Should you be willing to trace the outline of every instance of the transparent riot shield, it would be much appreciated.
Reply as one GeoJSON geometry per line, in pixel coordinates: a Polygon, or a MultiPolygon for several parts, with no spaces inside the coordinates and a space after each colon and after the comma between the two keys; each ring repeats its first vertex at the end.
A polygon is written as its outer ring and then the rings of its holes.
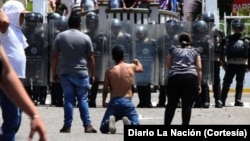
{"type": "Polygon", "coordinates": [[[109,21],[109,27],[107,32],[108,38],[108,48],[107,52],[108,56],[108,67],[114,65],[114,61],[113,61],[111,52],[114,47],[120,45],[124,48],[124,56],[125,62],[129,62],[128,63],[132,62],[132,48],[131,33],[130,22],[128,21],[121,21],[118,19],[111,19],[111,21],[109,21]]]}
{"type": "Polygon", "coordinates": [[[134,54],[135,58],[139,59],[143,66],[143,72],[141,73],[137,73],[135,76],[135,81],[136,85],[147,85],[149,84],[154,85],[158,85],[158,76],[160,75],[156,75],[157,63],[157,45],[155,37],[156,37],[156,25],[135,25],[133,29],[133,34],[134,54]]]}
{"type": "MultiPolygon", "coordinates": [[[[213,31],[213,26],[209,24],[208,23],[208,27],[210,30],[208,31],[209,39],[208,43],[209,45],[209,63],[210,61],[209,68],[209,84],[214,84],[214,61],[216,61],[215,50],[216,45],[215,42],[216,34],[214,29],[213,31]]],[[[217,56],[220,57],[220,56],[221,55],[217,56]]]]}
{"type": "Polygon", "coordinates": [[[192,36],[193,41],[192,43],[193,47],[198,48],[199,48],[201,57],[202,65],[202,84],[209,84],[211,83],[213,78],[212,77],[211,75],[213,71],[213,62],[212,64],[213,56],[213,46],[211,34],[209,32],[206,22],[202,21],[197,21],[197,22],[193,24],[192,32],[193,34],[193,38],[192,36]]]}
{"type": "MultiPolygon", "coordinates": [[[[104,80],[105,71],[107,68],[107,57],[105,53],[106,49],[107,51],[108,41],[108,37],[105,32],[106,29],[108,25],[108,23],[104,21],[100,24],[99,25],[97,20],[89,19],[91,20],[84,21],[82,22],[86,23],[83,31],[86,31],[83,33],[86,33],[91,39],[94,50],[95,66],[95,80],[103,82],[104,80]]],[[[85,18],[84,18],[85,20],[87,19],[85,18]]]]}
{"type": "Polygon", "coordinates": [[[174,25],[167,26],[166,24],[160,24],[159,26],[161,33],[162,36],[160,36],[157,42],[158,44],[158,49],[159,67],[160,71],[159,72],[159,81],[160,85],[164,85],[167,84],[168,71],[166,67],[166,59],[168,54],[169,48],[173,45],[177,46],[179,45],[178,38],[178,34],[180,33],[179,29],[179,25],[177,23],[174,25]]]}
{"type": "MultiPolygon", "coordinates": [[[[62,89],[60,84],[60,80],[59,80],[56,82],[53,81],[52,76],[52,71],[50,67],[49,72],[50,70],[49,80],[50,78],[50,82],[51,100],[51,104],[57,106],[62,106],[63,104],[63,94],[62,89]]],[[[61,32],[58,28],[58,19],[50,19],[48,20],[47,29],[47,34],[49,46],[49,60],[51,60],[52,52],[54,46],[54,42],[57,35],[57,34],[61,32]]],[[[61,60],[61,56],[59,55],[57,67],[57,74],[61,73],[60,72],[61,60]]]]}
{"type": "Polygon", "coordinates": [[[25,23],[23,27],[22,26],[22,30],[27,39],[27,41],[29,46],[25,49],[26,59],[27,57],[26,68],[26,79],[24,80],[24,84],[27,91],[30,95],[33,100],[36,104],[40,103],[41,104],[45,104],[45,100],[47,91],[48,79],[48,42],[46,36],[45,24],[31,22],[29,23],[25,23]]]}

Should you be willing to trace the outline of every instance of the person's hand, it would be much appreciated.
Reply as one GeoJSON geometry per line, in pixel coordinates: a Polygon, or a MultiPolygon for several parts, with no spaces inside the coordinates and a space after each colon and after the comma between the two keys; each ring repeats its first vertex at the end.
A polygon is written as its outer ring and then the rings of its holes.
{"type": "Polygon", "coordinates": [[[95,78],[96,77],[92,76],[90,78],[90,84],[93,84],[95,82],[95,78]]]}
{"type": "Polygon", "coordinates": [[[139,60],[137,59],[133,59],[133,61],[132,62],[137,65],[138,65],[139,60]]]}
{"type": "Polygon", "coordinates": [[[41,118],[39,117],[33,117],[35,118],[31,119],[31,130],[29,136],[29,141],[31,141],[32,140],[35,133],[36,132],[38,132],[39,136],[39,141],[48,141],[47,136],[47,132],[44,124],[41,118]]]}
{"type": "Polygon", "coordinates": [[[202,94],[201,93],[201,89],[202,91],[200,84],[198,87],[198,95],[202,94]]]}
{"type": "Polygon", "coordinates": [[[54,82],[58,82],[59,78],[57,73],[52,73],[52,78],[54,82]]]}
{"type": "Polygon", "coordinates": [[[104,108],[108,106],[108,103],[106,102],[104,102],[102,106],[104,107],[104,108]]]}

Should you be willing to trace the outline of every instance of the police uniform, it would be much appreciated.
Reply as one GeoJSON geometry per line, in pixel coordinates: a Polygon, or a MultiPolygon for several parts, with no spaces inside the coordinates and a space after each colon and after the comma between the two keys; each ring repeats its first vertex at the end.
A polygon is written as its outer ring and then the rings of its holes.
{"type": "Polygon", "coordinates": [[[208,12],[202,15],[202,19],[207,22],[210,34],[210,38],[212,39],[213,53],[214,53],[212,57],[213,70],[212,75],[212,83],[213,91],[215,102],[215,107],[218,108],[222,108],[221,95],[221,88],[220,69],[220,63],[224,46],[225,42],[225,36],[224,32],[223,32],[214,26],[214,14],[210,12],[208,12]]]}
{"type": "Polygon", "coordinates": [[[88,12],[86,16],[86,26],[88,31],[85,33],[91,38],[94,50],[95,64],[96,65],[95,70],[95,82],[92,83],[89,93],[89,107],[96,107],[96,99],[99,87],[100,84],[103,83],[104,79],[104,70],[103,66],[105,66],[103,63],[103,59],[104,51],[107,47],[107,38],[104,34],[104,33],[98,31],[98,17],[96,13],[94,12],[88,12]]]}
{"type": "Polygon", "coordinates": [[[226,37],[225,50],[223,57],[224,58],[223,62],[224,62],[225,75],[224,75],[222,91],[222,102],[224,107],[226,104],[226,100],[230,87],[231,84],[233,80],[234,76],[236,76],[236,78],[235,101],[234,106],[244,106],[244,104],[241,100],[244,82],[245,73],[249,67],[249,54],[250,56],[249,49],[249,39],[245,38],[241,33],[244,28],[244,22],[240,19],[234,19],[232,22],[232,29],[234,30],[234,34],[230,35],[226,37]]]}
{"type": "Polygon", "coordinates": [[[192,28],[193,34],[193,41],[192,46],[196,48],[199,48],[201,52],[202,70],[202,75],[201,90],[201,94],[197,96],[194,107],[199,108],[209,108],[210,104],[209,91],[209,84],[208,86],[209,80],[209,65],[210,61],[209,54],[209,43],[210,37],[208,33],[208,28],[207,23],[203,20],[198,20],[200,21],[196,21],[193,25],[193,30],[192,28]]]}

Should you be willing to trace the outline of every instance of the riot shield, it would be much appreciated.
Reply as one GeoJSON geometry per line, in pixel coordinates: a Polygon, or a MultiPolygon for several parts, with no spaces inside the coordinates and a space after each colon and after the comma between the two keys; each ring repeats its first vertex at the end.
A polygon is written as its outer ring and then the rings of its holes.
{"type": "Polygon", "coordinates": [[[149,84],[154,85],[158,85],[159,78],[158,80],[159,75],[154,72],[157,72],[157,45],[155,37],[156,37],[156,25],[135,25],[133,29],[134,36],[133,34],[133,36],[135,40],[133,40],[133,44],[135,45],[133,48],[135,58],[139,59],[142,64],[143,68],[143,72],[141,73],[137,73],[135,76],[135,81],[136,85],[147,85],[149,84]]]}
{"type": "Polygon", "coordinates": [[[193,34],[192,40],[193,38],[192,46],[196,48],[199,48],[201,56],[202,66],[202,84],[211,84],[213,79],[212,75],[213,69],[213,62],[212,64],[213,56],[213,40],[210,33],[209,32],[207,24],[203,21],[197,21],[197,22],[193,24],[192,32],[193,34]]]}
{"type": "Polygon", "coordinates": [[[132,62],[132,50],[131,33],[133,31],[129,30],[132,28],[128,28],[130,25],[131,24],[127,21],[121,21],[118,19],[113,19],[109,22],[108,35],[108,48],[107,52],[108,56],[108,67],[114,65],[114,61],[113,61],[111,52],[114,47],[120,45],[124,48],[124,56],[125,62],[130,63],[132,62]],[[124,23],[125,22],[127,23],[124,23]]]}
{"type": "Polygon", "coordinates": [[[26,58],[27,58],[26,67],[26,79],[24,80],[24,84],[31,97],[36,104],[40,103],[41,104],[45,104],[45,100],[47,91],[48,79],[48,42],[46,36],[45,24],[29,23],[25,23],[23,27],[22,26],[22,30],[27,39],[27,41],[29,45],[25,50],[26,58]]]}
{"type": "Polygon", "coordinates": [[[159,67],[160,71],[159,72],[159,81],[160,85],[163,85],[167,84],[167,77],[168,71],[166,67],[166,60],[168,53],[169,48],[173,45],[177,46],[179,45],[178,38],[178,33],[180,32],[177,24],[170,28],[165,25],[167,24],[160,24],[159,26],[161,33],[162,36],[158,39],[157,44],[158,42],[158,49],[159,67]],[[174,30],[171,32],[167,32],[167,30],[174,30]]]}
{"type": "MultiPolygon", "coordinates": [[[[106,29],[108,25],[108,23],[102,22],[102,24],[98,24],[98,21],[90,20],[88,21],[82,21],[88,25],[83,28],[87,28],[83,30],[91,39],[94,50],[95,66],[95,80],[103,82],[104,80],[105,71],[107,68],[107,57],[105,53],[106,49],[107,51],[108,42],[108,38],[105,32],[106,29]]],[[[84,18],[85,20],[87,19],[85,18],[84,18]]]]}
{"type": "MultiPolygon", "coordinates": [[[[50,72],[49,77],[50,82],[51,98],[51,103],[52,105],[61,106],[63,105],[63,94],[62,89],[60,84],[60,80],[59,80],[56,82],[53,81],[52,76],[52,71],[50,67],[49,72],[50,72]]],[[[48,40],[49,46],[49,60],[51,60],[52,50],[54,46],[54,41],[56,37],[57,34],[61,32],[58,29],[58,21],[59,17],[57,18],[53,18],[48,20],[47,31],[48,40]]],[[[57,73],[58,75],[60,71],[61,61],[61,56],[59,55],[57,67],[57,73]]]]}

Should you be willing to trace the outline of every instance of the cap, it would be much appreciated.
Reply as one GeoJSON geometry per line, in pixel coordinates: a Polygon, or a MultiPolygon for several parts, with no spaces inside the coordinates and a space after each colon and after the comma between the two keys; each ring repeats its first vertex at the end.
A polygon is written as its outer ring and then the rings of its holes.
{"type": "Polygon", "coordinates": [[[5,2],[3,6],[4,7],[2,7],[5,12],[14,13],[16,12],[21,13],[25,13],[23,14],[27,13],[29,13],[32,11],[29,11],[25,10],[25,8],[23,4],[24,3],[22,3],[19,1],[14,0],[10,0],[6,2],[5,2]]]}

